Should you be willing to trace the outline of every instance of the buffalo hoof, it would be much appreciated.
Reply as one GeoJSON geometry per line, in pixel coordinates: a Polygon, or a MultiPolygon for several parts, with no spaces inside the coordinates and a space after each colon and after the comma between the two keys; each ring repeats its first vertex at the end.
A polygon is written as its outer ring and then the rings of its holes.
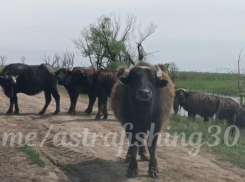
{"type": "Polygon", "coordinates": [[[12,115],[13,113],[13,111],[9,111],[5,114],[8,115],[12,115]]]}
{"type": "Polygon", "coordinates": [[[87,109],[83,112],[89,115],[93,112],[92,111],[88,109],[87,109]]]}
{"type": "Polygon", "coordinates": [[[58,115],[59,113],[59,111],[56,111],[52,114],[54,115],[58,115]]]}
{"type": "Polygon", "coordinates": [[[129,163],[130,161],[130,156],[126,156],[125,163],[129,163]]]}
{"type": "Polygon", "coordinates": [[[70,115],[72,116],[76,116],[76,112],[71,112],[70,115]]]}
{"type": "Polygon", "coordinates": [[[107,118],[107,116],[105,116],[101,119],[106,120],[107,118]]]}
{"type": "Polygon", "coordinates": [[[137,172],[129,171],[128,170],[127,177],[130,178],[136,178],[137,176],[137,172]]]}
{"type": "Polygon", "coordinates": [[[100,117],[96,116],[95,119],[97,121],[101,120],[100,119],[100,117]]]}
{"type": "Polygon", "coordinates": [[[149,177],[153,178],[154,179],[159,178],[159,174],[154,172],[149,172],[149,177]]]}
{"type": "Polygon", "coordinates": [[[142,154],[140,158],[142,161],[149,161],[149,158],[145,155],[147,154],[142,154]]]}
{"type": "Polygon", "coordinates": [[[15,115],[19,115],[19,111],[15,111],[14,114],[15,115]]]}
{"type": "Polygon", "coordinates": [[[42,111],[38,113],[38,115],[42,115],[46,112],[42,111]]]}

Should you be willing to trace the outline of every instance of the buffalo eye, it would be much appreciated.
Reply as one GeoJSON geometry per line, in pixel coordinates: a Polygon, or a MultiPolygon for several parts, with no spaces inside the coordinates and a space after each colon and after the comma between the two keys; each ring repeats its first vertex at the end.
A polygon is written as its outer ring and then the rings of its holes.
{"type": "Polygon", "coordinates": [[[151,81],[155,81],[155,76],[151,76],[150,79],[151,81]]]}
{"type": "Polygon", "coordinates": [[[156,82],[156,86],[155,84],[156,88],[163,88],[167,86],[168,82],[167,80],[157,80],[156,82]]]}

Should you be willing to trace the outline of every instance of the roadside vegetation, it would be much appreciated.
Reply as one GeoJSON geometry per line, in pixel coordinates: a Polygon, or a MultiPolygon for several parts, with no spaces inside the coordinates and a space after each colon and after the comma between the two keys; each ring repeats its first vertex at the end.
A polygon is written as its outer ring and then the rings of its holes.
{"type": "Polygon", "coordinates": [[[45,167],[45,162],[41,159],[39,154],[31,147],[25,144],[26,145],[24,145],[20,147],[19,146],[19,151],[20,151],[26,154],[29,161],[30,166],[31,165],[35,165],[39,167],[45,167]]]}
{"type": "Polygon", "coordinates": [[[232,74],[224,73],[212,73],[192,72],[179,72],[180,75],[176,81],[175,82],[176,87],[180,87],[188,89],[192,91],[195,91],[205,93],[217,94],[231,96],[238,96],[237,91],[236,82],[232,79],[233,75],[232,74]]]}
{"type": "MultiPolygon", "coordinates": [[[[240,167],[245,169],[245,132],[244,130],[240,130],[240,137],[236,145],[229,147],[225,144],[225,133],[228,126],[227,126],[225,122],[215,121],[214,120],[207,122],[203,122],[203,119],[199,118],[196,118],[194,122],[186,117],[184,117],[177,115],[172,115],[170,119],[170,129],[166,131],[173,135],[184,133],[186,134],[186,142],[194,132],[202,133],[202,138],[200,142],[201,143],[208,142],[212,145],[216,140],[214,136],[213,136],[217,131],[214,127],[210,133],[208,130],[209,127],[215,125],[219,126],[221,128],[221,132],[218,136],[220,139],[220,144],[214,147],[210,147],[206,145],[203,145],[201,149],[203,149],[216,155],[217,156],[219,161],[225,161],[230,162],[240,167]]],[[[230,136],[228,139],[229,144],[230,144],[234,141],[234,137],[230,136]]],[[[198,141],[198,135],[195,135],[194,140],[198,141]]],[[[179,137],[178,141],[181,141],[181,137],[179,137]]]]}

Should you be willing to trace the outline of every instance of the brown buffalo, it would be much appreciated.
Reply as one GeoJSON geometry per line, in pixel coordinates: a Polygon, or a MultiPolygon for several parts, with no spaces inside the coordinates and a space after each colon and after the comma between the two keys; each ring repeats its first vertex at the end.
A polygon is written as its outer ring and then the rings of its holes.
{"type": "Polygon", "coordinates": [[[204,118],[204,121],[208,121],[208,119],[218,113],[220,106],[220,101],[218,97],[216,96],[206,95],[194,92],[188,92],[184,89],[178,89],[176,93],[176,96],[181,107],[183,107],[188,113],[188,117],[190,117],[194,119],[196,115],[199,115],[204,118]]]}
{"type": "MultiPolygon", "coordinates": [[[[220,98],[221,102],[221,106],[219,111],[218,118],[220,120],[225,120],[228,122],[229,126],[234,125],[241,128],[245,128],[245,109],[241,107],[238,103],[233,100],[229,98],[220,98]]],[[[232,135],[234,132],[234,130],[232,130],[232,135]]]]}
{"type": "MultiPolygon", "coordinates": [[[[150,177],[155,178],[157,177],[159,171],[155,154],[158,135],[156,135],[162,131],[162,126],[168,121],[169,115],[172,109],[174,96],[174,87],[172,82],[167,74],[162,72],[159,67],[150,64],[145,62],[138,62],[133,68],[124,70],[124,74],[114,86],[111,95],[111,103],[112,109],[116,117],[124,127],[127,124],[131,124],[133,128],[128,127],[124,128],[126,132],[131,134],[131,137],[127,135],[130,145],[128,152],[130,159],[127,174],[128,177],[136,177],[138,172],[137,155],[138,146],[144,146],[144,142],[137,140],[137,135],[140,133],[146,133],[150,130],[152,125],[155,125],[153,132],[153,137],[148,137],[148,147],[150,155],[149,170],[148,172],[150,177]]],[[[145,136],[142,136],[144,141],[145,136]]]]}

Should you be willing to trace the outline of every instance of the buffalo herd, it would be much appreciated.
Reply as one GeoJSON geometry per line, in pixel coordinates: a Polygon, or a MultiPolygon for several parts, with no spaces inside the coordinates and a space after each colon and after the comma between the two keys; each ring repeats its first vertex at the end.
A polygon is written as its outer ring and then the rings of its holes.
{"type": "Polygon", "coordinates": [[[171,80],[165,70],[161,70],[157,65],[152,65],[146,62],[139,62],[132,67],[128,68],[119,68],[117,72],[104,69],[97,70],[93,67],[74,67],[73,70],[65,68],[56,69],[46,64],[42,64],[37,66],[33,66],[22,64],[11,64],[7,66],[2,70],[0,78],[0,84],[5,94],[10,99],[10,105],[6,115],[19,114],[17,93],[23,93],[29,95],[34,95],[44,91],[45,97],[45,104],[39,114],[43,115],[50,103],[53,95],[56,103],[56,109],[53,114],[55,115],[60,112],[60,96],[57,88],[57,84],[64,86],[68,93],[70,98],[70,106],[67,114],[76,115],[76,106],[77,100],[80,94],[84,94],[88,95],[89,101],[88,107],[85,111],[86,114],[91,114],[96,98],[98,99],[98,109],[95,120],[107,119],[108,115],[107,106],[109,96],[111,100],[111,107],[116,117],[120,122],[126,133],[132,132],[132,136],[126,135],[130,141],[126,159],[129,163],[127,173],[127,177],[136,177],[138,172],[137,155],[138,153],[142,160],[149,161],[149,168],[148,173],[151,178],[157,178],[159,171],[155,152],[156,150],[158,134],[161,132],[162,128],[167,122],[173,109],[175,114],[177,114],[180,106],[188,112],[188,117],[195,119],[196,114],[203,117],[206,122],[215,115],[217,120],[226,120],[229,125],[235,125],[245,128],[245,110],[237,103],[231,99],[197,93],[187,91],[182,88],[175,88],[171,80]],[[140,133],[148,133],[152,128],[154,125],[153,138],[148,137],[147,145],[149,150],[150,158],[146,157],[146,146],[144,142],[146,136],[141,136],[142,141],[138,140],[139,136],[136,136],[140,133]],[[124,126],[131,123],[132,127],[124,127],[124,126]]]}
{"type": "Polygon", "coordinates": [[[232,99],[218,96],[211,95],[207,95],[195,92],[189,92],[182,88],[175,88],[175,91],[174,106],[173,106],[175,113],[178,113],[179,108],[181,107],[188,112],[188,117],[195,119],[195,116],[198,115],[204,118],[204,121],[208,121],[210,117],[211,118],[215,116],[216,121],[217,120],[226,120],[229,125],[235,125],[241,128],[245,128],[245,109],[232,99]]]}

